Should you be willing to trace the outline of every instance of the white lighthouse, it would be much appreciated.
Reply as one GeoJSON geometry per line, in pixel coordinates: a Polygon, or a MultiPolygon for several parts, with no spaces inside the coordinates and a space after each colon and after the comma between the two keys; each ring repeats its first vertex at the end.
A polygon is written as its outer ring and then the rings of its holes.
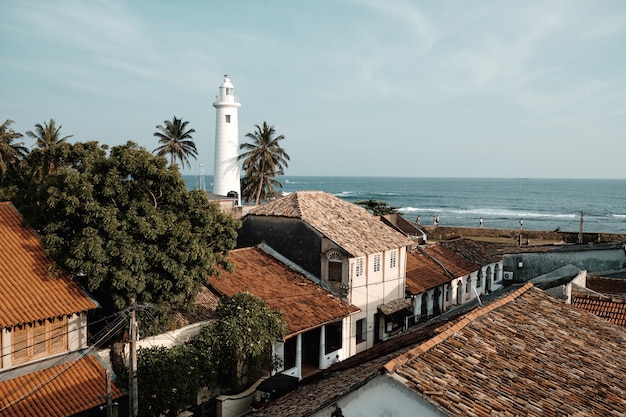
{"type": "Polygon", "coordinates": [[[215,153],[214,167],[213,194],[221,196],[231,196],[236,192],[237,204],[241,206],[241,193],[240,176],[238,160],[239,151],[238,132],[238,109],[241,105],[234,95],[234,88],[228,76],[225,74],[223,83],[219,86],[219,95],[213,105],[217,109],[216,116],[215,153]]]}

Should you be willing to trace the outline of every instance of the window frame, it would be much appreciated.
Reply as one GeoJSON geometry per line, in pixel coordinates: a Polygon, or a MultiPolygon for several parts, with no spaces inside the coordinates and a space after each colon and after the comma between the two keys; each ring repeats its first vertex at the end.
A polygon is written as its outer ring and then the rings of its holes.
{"type": "Polygon", "coordinates": [[[13,364],[20,364],[47,357],[55,354],[64,352],[68,350],[68,321],[66,316],[40,320],[18,326],[14,326],[11,330],[11,356],[13,364]]]}
{"type": "Polygon", "coordinates": [[[376,272],[380,272],[381,268],[381,259],[382,257],[380,253],[376,253],[375,255],[374,253],[373,266],[373,271],[376,272]]]}
{"type": "Polygon", "coordinates": [[[355,324],[356,328],[356,332],[355,336],[356,340],[356,344],[359,344],[367,341],[367,321],[366,317],[361,319],[357,320],[355,324]]]}
{"type": "Polygon", "coordinates": [[[397,257],[398,255],[397,250],[392,250],[390,253],[390,268],[393,269],[397,267],[397,257]]]}
{"type": "Polygon", "coordinates": [[[360,277],[364,275],[364,261],[363,257],[360,257],[355,259],[355,275],[356,277],[360,277]]]}

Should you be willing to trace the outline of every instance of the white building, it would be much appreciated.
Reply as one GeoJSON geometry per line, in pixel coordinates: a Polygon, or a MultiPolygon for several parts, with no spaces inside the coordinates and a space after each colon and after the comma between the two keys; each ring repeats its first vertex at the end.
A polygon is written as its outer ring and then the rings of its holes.
{"type": "Polygon", "coordinates": [[[215,159],[214,164],[213,194],[220,196],[226,196],[233,197],[236,192],[237,203],[241,205],[241,196],[240,173],[238,161],[239,150],[238,133],[238,110],[241,105],[238,101],[234,94],[234,88],[228,76],[225,75],[224,80],[219,89],[219,95],[213,105],[216,109],[215,159]]]}

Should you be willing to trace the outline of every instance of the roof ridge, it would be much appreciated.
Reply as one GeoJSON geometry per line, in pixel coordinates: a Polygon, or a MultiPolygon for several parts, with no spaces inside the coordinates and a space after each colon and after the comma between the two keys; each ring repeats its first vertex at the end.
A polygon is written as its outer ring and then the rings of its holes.
{"type": "Polygon", "coordinates": [[[512,292],[506,296],[484,307],[477,308],[466,314],[462,319],[451,325],[445,325],[440,327],[435,330],[438,334],[410,350],[386,363],[383,368],[389,373],[393,372],[413,358],[419,356],[457,332],[461,330],[475,320],[501,306],[517,298],[534,286],[532,283],[528,282],[517,290],[512,292]]]}

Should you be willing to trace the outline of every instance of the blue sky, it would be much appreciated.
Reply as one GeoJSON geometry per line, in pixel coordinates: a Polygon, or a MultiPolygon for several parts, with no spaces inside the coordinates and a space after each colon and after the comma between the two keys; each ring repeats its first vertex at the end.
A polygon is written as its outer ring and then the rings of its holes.
{"type": "Polygon", "coordinates": [[[96,140],[113,146],[133,140],[151,151],[156,147],[155,126],[175,115],[189,121],[200,156],[184,174],[196,174],[201,162],[207,174],[212,174],[216,112],[212,105],[225,73],[229,74],[242,105],[239,111],[240,140],[265,120],[287,138],[281,143],[291,158],[287,175],[458,177],[607,178],[626,178],[626,2],[622,0],[512,1],[404,1],[400,0],[230,1],[18,1],[0,0],[0,63],[0,119],[14,119],[13,129],[24,132],[52,117],[74,141],[96,140]]]}

